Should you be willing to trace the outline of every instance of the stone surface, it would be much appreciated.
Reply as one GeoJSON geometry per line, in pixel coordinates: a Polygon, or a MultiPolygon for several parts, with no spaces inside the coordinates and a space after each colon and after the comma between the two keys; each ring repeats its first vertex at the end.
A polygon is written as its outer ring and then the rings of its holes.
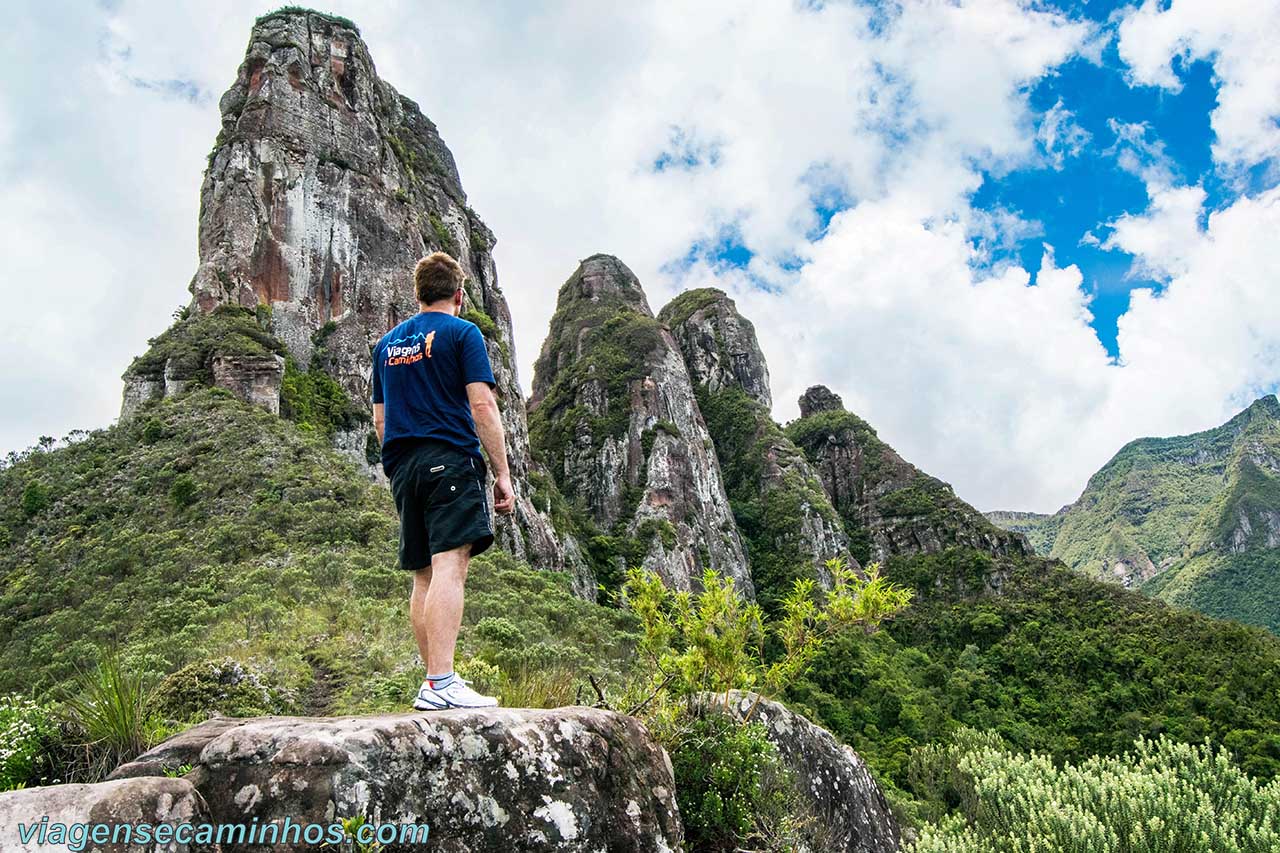
{"type": "Polygon", "coordinates": [[[321,821],[362,813],[370,821],[428,823],[432,851],[656,851],[681,851],[683,843],[670,762],[636,719],[600,709],[573,707],[553,710],[497,709],[340,718],[266,717],[233,721],[221,719],[203,723],[116,771],[122,776],[185,763],[195,767],[186,777],[205,798],[215,822],[269,822],[274,820],[321,821]]]}
{"type": "MultiPolygon", "coordinates": [[[[526,412],[517,376],[510,312],[498,283],[492,252],[495,237],[467,204],[454,160],[432,123],[415,104],[379,78],[367,48],[357,32],[341,20],[320,13],[282,10],[257,20],[236,79],[220,101],[222,125],[201,188],[197,269],[191,285],[194,309],[207,312],[223,304],[271,308],[271,328],[300,366],[310,366],[316,331],[325,328],[324,367],[356,401],[370,405],[371,347],[386,330],[417,311],[411,280],[412,267],[423,254],[442,249],[457,257],[468,276],[465,308],[485,331],[502,413],[517,501],[515,514],[496,518],[498,545],[541,568],[574,569],[576,548],[565,549],[531,498],[526,412]]],[[[129,382],[123,408],[130,411],[155,391],[148,384],[129,382]]],[[[349,436],[341,445],[358,464],[366,465],[363,441],[349,436]]],[[[183,379],[175,376],[166,393],[174,393],[183,379]]]]}
{"type": "Polygon", "coordinates": [[[813,853],[894,853],[900,846],[900,830],[885,797],[860,757],[849,747],[838,742],[830,733],[780,704],[751,693],[730,690],[727,712],[736,719],[758,721],[766,727],[768,739],[777,747],[782,764],[793,774],[799,795],[808,806],[815,821],[813,832],[813,853]]]}
{"type": "Polygon", "coordinates": [[[771,418],[767,366],[751,323],[739,313],[733,300],[719,290],[708,288],[683,293],[662,309],[658,319],[667,325],[678,344],[695,387],[725,475],[727,490],[738,517],[751,519],[742,529],[748,541],[753,578],[758,590],[771,583],[779,595],[787,592],[800,564],[808,564],[818,580],[827,585],[831,580],[824,564],[829,558],[848,557],[848,540],[841,521],[824,490],[820,476],[771,418]]]}
{"type": "MultiPolygon", "coordinates": [[[[21,841],[18,824],[38,823],[47,815],[50,824],[161,824],[199,823],[209,821],[209,813],[203,799],[192,784],[184,778],[145,777],[115,780],[94,784],[76,784],[56,785],[0,793],[0,849],[7,853],[34,853],[68,849],[66,844],[38,844],[34,838],[25,844],[21,841]]],[[[205,846],[183,843],[114,845],[89,843],[83,849],[91,851],[111,850],[117,853],[151,851],[170,853],[194,853],[207,850],[205,846]]]]}
{"type": "Polygon", "coordinates": [[[637,542],[642,554],[636,562],[656,572],[675,589],[695,589],[706,566],[734,579],[747,596],[754,594],[743,546],[726,496],[715,449],[699,409],[680,350],[670,333],[653,316],[637,278],[618,258],[597,254],[583,261],[559,291],[556,312],[535,368],[531,417],[535,446],[556,477],[560,490],[587,513],[598,530],[637,542]]]}
{"type": "Polygon", "coordinates": [[[668,326],[684,357],[688,371],[694,383],[715,392],[728,388],[739,388],[767,410],[773,406],[767,364],[760,349],[753,324],[739,313],[735,303],[722,291],[711,287],[684,292],[661,310],[658,319],[668,326]]]}
{"type": "Polygon", "coordinates": [[[277,355],[263,356],[252,356],[216,355],[212,360],[213,385],[229,390],[245,401],[278,415],[280,410],[280,391],[285,369],[285,359],[277,355]]]}
{"type": "Polygon", "coordinates": [[[882,561],[890,556],[938,552],[953,546],[971,547],[1001,556],[1032,554],[1031,547],[1023,535],[998,528],[979,512],[954,494],[951,486],[923,472],[905,460],[880,439],[866,422],[844,410],[840,397],[823,386],[813,386],[799,400],[802,417],[788,426],[787,432],[799,444],[818,473],[851,538],[860,534],[868,540],[870,560],[882,561]]]}

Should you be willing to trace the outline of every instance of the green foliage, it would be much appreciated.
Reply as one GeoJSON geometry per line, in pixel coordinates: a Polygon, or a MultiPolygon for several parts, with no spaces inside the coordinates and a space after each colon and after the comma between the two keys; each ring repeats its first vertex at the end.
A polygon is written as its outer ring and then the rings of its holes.
{"type": "Polygon", "coordinates": [[[358,409],[344,390],[327,372],[315,366],[303,372],[292,358],[288,356],[281,386],[281,416],[293,421],[303,430],[316,432],[330,438],[339,430],[352,428],[366,421],[367,417],[362,409],[358,409]]]}
{"type": "Polygon", "coordinates": [[[599,449],[607,438],[624,435],[629,421],[628,406],[623,405],[632,383],[641,379],[651,370],[652,355],[663,347],[662,324],[641,310],[639,301],[605,291],[593,299],[570,299],[579,284],[580,269],[561,287],[559,307],[553,317],[547,343],[534,367],[538,377],[552,377],[546,394],[530,414],[530,438],[533,449],[550,470],[562,470],[565,448],[570,446],[581,424],[587,427],[594,449],[599,449]],[[578,404],[580,391],[587,382],[600,382],[605,398],[613,403],[604,415],[595,416],[578,404]]]}
{"type": "Polygon", "coordinates": [[[798,805],[778,757],[777,748],[767,739],[765,727],[759,723],[740,725],[723,714],[687,714],[662,738],[672,760],[677,798],[689,850],[695,853],[733,853],[751,842],[750,850],[795,849],[758,845],[774,833],[767,831],[771,825],[782,824],[798,805]]]}
{"type": "Polygon", "coordinates": [[[58,736],[58,727],[52,711],[48,706],[18,694],[8,694],[0,698],[0,792],[37,784],[42,774],[42,765],[46,745],[58,736]]]}
{"type": "Polygon", "coordinates": [[[261,325],[255,313],[239,306],[222,305],[209,312],[184,313],[169,329],[149,341],[149,351],[133,360],[126,374],[159,378],[164,375],[167,364],[176,376],[208,385],[212,383],[212,360],[215,355],[260,356],[285,353],[284,346],[261,325]]]}
{"type": "Polygon", "coordinates": [[[348,18],[298,5],[285,5],[258,17],[255,21],[255,25],[277,17],[284,17],[298,14],[315,15],[352,30],[356,35],[360,34],[359,28],[348,18]]]}
{"type": "Polygon", "coordinates": [[[262,673],[231,658],[223,658],[190,664],[164,677],[157,686],[153,698],[157,711],[169,719],[185,722],[196,722],[214,713],[235,717],[285,713],[296,708],[296,703],[274,686],[262,673]]]}
{"type": "Polygon", "coordinates": [[[478,327],[485,338],[496,341],[500,336],[497,324],[487,313],[477,308],[469,308],[460,315],[461,319],[467,320],[478,327]]]}
{"type": "Polygon", "coordinates": [[[638,649],[652,671],[656,689],[668,688],[676,697],[725,692],[735,688],[758,691],[761,695],[776,695],[807,670],[827,640],[856,627],[871,633],[884,621],[904,611],[913,593],[885,580],[874,565],[861,577],[839,559],[826,562],[833,581],[832,588],[815,601],[815,584],[810,580],[797,580],[782,604],[782,615],[775,621],[767,621],[759,604],[745,602],[731,578],[722,578],[709,568],[704,573],[701,592],[670,591],[654,572],[630,568],[623,591],[623,602],[638,617],[643,634],[638,649]],[[778,653],[767,657],[765,647],[766,636],[777,643],[778,653]]]}
{"type": "Polygon", "coordinates": [[[997,742],[969,735],[950,748],[930,750],[918,763],[955,812],[924,828],[909,853],[1031,853],[1036,850],[1069,853],[1263,853],[1280,849],[1280,780],[1264,785],[1239,770],[1225,750],[1185,744],[1162,738],[1154,741],[1140,738],[1133,749],[1115,757],[1097,757],[1059,767],[1047,755],[1013,753],[997,742]]]}
{"type": "Polygon", "coordinates": [[[451,256],[457,258],[460,253],[457,241],[453,233],[445,224],[441,218],[434,213],[429,213],[428,218],[439,248],[451,256]]]}
{"type": "MultiPolygon", "coordinates": [[[[1280,458],[1280,405],[1274,397],[1264,397],[1223,426],[1188,436],[1140,439],[1125,446],[1092,477],[1078,501],[1042,522],[1036,536],[1037,551],[1057,557],[1085,575],[1115,581],[1114,568],[1123,562],[1135,581],[1152,571],[1158,572],[1140,588],[1148,594],[1222,618],[1233,618],[1280,632],[1280,593],[1274,581],[1280,561],[1272,547],[1274,515],[1280,508],[1280,480],[1259,460],[1280,458]]],[[[1011,529],[1028,522],[1018,514],[995,514],[996,521],[1011,529]]]]}
{"type": "MultiPolygon", "coordinates": [[[[818,477],[804,473],[802,452],[783,434],[765,407],[735,386],[712,392],[701,386],[696,392],[699,406],[715,445],[732,510],[747,549],[757,600],[769,616],[774,614],[795,580],[816,578],[811,556],[800,549],[798,537],[808,513],[818,513],[834,524],[836,515],[818,477]]],[[[672,307],[663,308],[664,318],[672,307]]],[[[865,561],[866,553],[858,555],[865,561]]]]}
{"type": "MultiPolygon", "coordinates": [[[[408,624],[409,575],[396,568],[396,515],[388,491],[368,482],[319,436],[210,388],[157,402],[148,415],[162,427],[150,445],[140,440],[148,422],[134,418],[51,452],[32,452],[0,472],[0,528],[12,533],[0,559],[0,691],[29,690],[60,694],[72,690],[79,667],[113,644],[130,669],[159,684],[152,706],[168,720],[191,721],[212,713],[358,713],[404,709],[421,681],[422,669],[408,624]],[[53,511],[28,518],[21,508],[22,491],[32,478],[49,483],[53,511]],[[170,498],[173,482],[185,474],[199,485],[199,500],[180,511],[170,498]]],[[[496,549],[472,561],[458,661],[486,669],[502,692],[521,701],[562,704],[576,701],[589,673],[621,683],[635,654],[636,622],[628,612],[579,599],[565,574],[535,571],[496,549]],[[493,626],[500,617],[515,629],[504,634],[493,626]]]]}
{"type": "Polygon", "coordinates": [[[39,480],[31,480],[23,490],[21,500],[21,507],[24,514],[28,516],[35,516],[47,508],[50,502],[49,491],[39,480]]]}
{"type": "Polygon", "coordinates": [[[174,479],[170,489],[170,498],[175,507],[180,510],[190,506],[196,502],[198,496],[199,488],[194,479],[188,474],[181,474],[174,479]]]}
{"type": "Polygon", "coordinates": [[[789,703],[845,740],[869,762],[883,786],[912,793],[907,761],[914,747],[945,741],[965,725],[1000,734],[1015,750],[1044,752],[1061,762],[1123,752],[1138,736],[1165,736],[1194,744],[1206,739],[1228,748],[1246,771],[1266,780],[1280,773],[1280,642],[1262,630],[1205,618],[1081,576],[1041,559],[1000,560],[974,550],[957,548],[935,555],[889,559],[885,577],[919,592],[911,607],[882,631],[870,637],[835,636],[823,646],[807,675],[795,680],[786,695],[789,703]]]}
{"type": "Polygon", "coordinates": [[[61,706],[89,757],[88,779],[96,781],[120,764],[133,759],[159,741],[164,731],[152,700],[153,688],[148,677],[124,666],[116,653],[110,651],[100,657],[94,670],[81,670],[62,701],[61,706]]]}
{"type": "Polygon", "coordinates": [[[671,300],[660,312],[658,319],[670,328],[674,329],[686,322],[693,314],[723,299],[727,298],[723,292],[715,288],[699,288],[684,291],[671,300]]]}

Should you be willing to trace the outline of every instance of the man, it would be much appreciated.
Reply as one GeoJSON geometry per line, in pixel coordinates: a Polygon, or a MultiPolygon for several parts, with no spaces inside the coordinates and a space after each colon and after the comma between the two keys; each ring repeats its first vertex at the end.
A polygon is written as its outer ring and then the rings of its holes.
{"type": "Polygon", "coordinates": [[[485,461],[479,450],[482,443],[494,472],[494,510],[500,513],[511,513],[514,502],[500,417],[493,389],[495,382],[479,327],[458,317],[462,306],[464,273],[453,257],[439,251],[419,261],[413,275],[420,312],[389,331],[374,348],[372,396],[375,428],[382,443],[382,465],[390,481],[400,519],[399,567],[415,573],[409,615],[427,675],[412,705],[419,710],[497,706],[497,698],[480,695],[455,674],[453,660],[463,610],[464,586],[470,557],[484,552],[493,542],[484,487],[485,461]]]}

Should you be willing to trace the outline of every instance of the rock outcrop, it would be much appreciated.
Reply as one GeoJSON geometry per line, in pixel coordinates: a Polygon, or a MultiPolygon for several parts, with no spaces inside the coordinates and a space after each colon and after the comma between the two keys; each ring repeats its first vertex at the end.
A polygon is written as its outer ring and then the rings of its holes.
{"type": "Polygon", "coordinates": [[[45,853],[52,850],[76,850],[165,851],[169,853],[183,853],[212,850],[208,845],[175,842],[171,837],[166,843],[124,843],[125,835],[118,836],[119,844],[108,844],[112,837],[103,838],[64,836],[60,839],[51,836],[54,825],[61,825],[65,832],[88,832],[87,828],[67,830],[75,825],[107,824],[107,833],[116,825],[131,825],[131,833],[141,823],[149,826],[191,824],[209,821],[210,815],[203,798],[188,780],[178,778],[145,777],[121,779],[94,784],[68,784],[25,789],[0,794],[0,849],[8,853],[45,853]],[[44,817],[48,818],[43,839],[38,835],[23,840],[22,826],[39,825],[44,817]]]}
{"type": "MultiPolygon", "coordinates": [[[[849,747],[840,743],[827,731],[778,703],[747,692],[734,690],[729,692],[729,704],[724,710],[735,719],[757,721],[765,726],[767,739],[777,748],[782,765],[791,772],[800,800],[807,806],[808,816],[813,820],[811,852],[823,853],[896,853],[900,845],[900,829],[884,795],[860,757],[849,747]]],[[[711,702],[719,702],[724,697],[716,696],[711,702]]]]}
{"type": "MultiPolygon", "coordinates": [[[[317,332],[324,331],[321,365],[362,408],[370,404],[371,346],[391,327],[417,311],[410,276],[415,261],[429,251],[444,250],[457,257],[467,274],[465,315],[484,331],[495,375],[517,498],[516,513],[496,520],[499,545],[543,568],[571,568],[580,563],[571,545],[568,553],[532,500],[525,408],[516,373],[510,313],[498,282],[492,254],[494,236],[467,204],[454,160],[432,123],[411,100],[380,79],[359,32],[346,20],[291,7],[257,19],[237,78],[220,102],[222,124],[201,188],[198,265],[191,287],[194,310],[205,313],[227,305],[269,309],[269,329],[300,367],[312,367],[317,332]]],[[[160,393],[155,369],[126,377],[125,413],[160,393]]],[[[359,437],[341,436],[336,443],[365,465],[365,425],[359,437]]]]}
{"type": "Polygon", "coordinates": [[[658,316],[678,342],[719,457],[727,491],[748,550],[753,580],[759,599],[767,605],[787,593],[794,578],[813,574],[822,584],[831,581],[824,565],[828,559],[848,556],[848,540],[839,517],[824,491],[821,479],[800,451],[771,418],[767,366],[751,323],[738,312],[735,303],[721,291],[709,288],[684,292],[661,310],[658,316]]]}
{"type": "MultiPolygon", "coordinates": [[[[125,779],[191,764],[183,783],[194,787],[208,804],[210,820],[219,823],[328,822],[360,814],[371,822],[428,825],[431,851],[592,851],[673,853],[684,846],[669,760],[638,720],[608,711],[577,707],[551,710],[495,709],[341,718],[266,717],[240,720],[215,719],[194,728],[117,770],[114,777],[125,779]]],[[[318,848],[287,844],[236,849],[289,851],[318,848]]],[[[389,845],[386,853],[423,847],[389,845]]]]}
{"type": "Polygon", "coordinates": [[[658,319],[667,326],[678,343],[693,381],[713,393],[736,387],[767,410],[772,406],[768,367],[758,343],[753,324],[739,313],[735,303],[724,292],[714,288],[702,288],[682,293],[660,311],[658,319]]]}
{"type": "Polygon", "coordinates": [[[845,410],[840,397],[821,385],[808,389],[799,400],[801,417],[786,426],[787,435],[802,449],[819,474],[826,491],[844,521],[849,537],[865,542],[867,559],[880,561],[894,555],[935,553],[953,546],[969,547],[1004,557],[1033,553],[1025,537],[996,527],[979,512],[955,495],[950,486],[908,463],[878,437],[871,425],[845,410]]]}
{"type": "Polygon", "coordinates": [[[598,574],[639,564],[656,572],[674,589],[696,588],[704,567],[734,578],[742,592],[752,596],[752,582],[739,533],[726,496],[714,447],[699,409],[680,349],[669,331],[653,317],[638,279],[620,260],[605,254],[586,258],[560,289],[550,331],[535,366],[530,418],[534,445],[556,478],[561,492],[582,509],[596,529],[611,537],[610,547],[594,555],[598,574]]]}

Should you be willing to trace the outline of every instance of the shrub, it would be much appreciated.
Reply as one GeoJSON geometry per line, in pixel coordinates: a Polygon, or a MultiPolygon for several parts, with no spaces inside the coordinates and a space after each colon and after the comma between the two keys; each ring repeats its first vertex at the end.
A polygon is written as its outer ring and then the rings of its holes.
{"type": "Polygon", "coordinates": [[[196,502],[199,489],[195,481],[190,475],[183,474],[175,478],[170,490],[170,496],[175,506],[180,509],[190,506],[196,502]]]}
{"type": "Polygon", "coordinates": [[[782,600],[780,618],[767,621],[759,604],[745,602],[730,579],[723,579],[710,569],[704,572],[702,593],[671,592],[654,572],[631,568],[623,592],[623,601],[640,618],[643,634],[639,649],[655,674],[656,689],[671,688],[676,695],[693,696],[704,692],[725,693],[734,688],[755,690],[761,694],[776,694],[806,671],[828,638],[856,626],[869,633],[907,607],[913,592],[884,580],[873,563],[861,578],[839,557],[825,563],[833,581],[831,589],[815,600],[815,583],[810,579],[796,579],[791,592],[782,600]],[[766,639],[774,643],[778,653],[765,656],[766,639]]]}
{"type": "Polygon", "coordinates": [[[152,688],[148,678],[125,668],[116,653],[105,653],[93,670],[83,670],[73,684],[73,689],[63,700],[62,707],[68,722],[79,737],[86,757],[84,775],[88,781],[98,781],[117,766],[136,757],[162,738],[163,730],[152,700],[152,688]]]}
{"type": "Polygon", "coordinates": [[[792,782],[780,764],[777,749],[767,738],[765,727],[759,723],[741,725],[723,714],[686,713],[663,739],[672,761],[677,799],[690,851],[728,853],[742,849],[758,850],[795,849],[788,846],[760,846],[759,842],[777,834],[777,827],[786,825],[787,817],[798,810],[792,782]]]}
{"type": "Polygon", "coordinates": [[[21,506],[24,513],[30,517],[38,514],[48,507],[50,500],[48,489],[41,482],[33,480],[24,488],[21,499],[21,506]]]}
{"type": "Polygon", "coordinates": [[[0,791],[7,791],[35,783],[42,775],[46,745],[57,738],[57,725],[49,708],[45,705],[16,694],[0,697],[0,791]]]}
{"type": "Polygon", "coordinates": [[[1118,757],[1092,757],[1077,765],[1057,766],[1047,755],[1011,753],[998,743],[969,734],[953,748],[937,750],[921,759],[921,766],[933,766],[933,777],[944,781],[940,789],[955,792],[955,812],[924,828],[910,853],[1022,853],[1036,850],[1099,853],[1153,853],[1172,850],[1187,853],[1263,853],[1280,849],[1280,781],[1262,785],[1235,766],[1225,750],[1170,741],[1138,739],[1134,749],[1118,757]]]}
{"type": "Polygon", "coordinates": [[[158,684],[154,696],[156,710],[172,719],[182,721],[197,721],[215,712],[227,716],[250,716],[283,712],[289,709],[290,702],[256,669],[230,658],[193,663],[167,676],[158,684]]]}

